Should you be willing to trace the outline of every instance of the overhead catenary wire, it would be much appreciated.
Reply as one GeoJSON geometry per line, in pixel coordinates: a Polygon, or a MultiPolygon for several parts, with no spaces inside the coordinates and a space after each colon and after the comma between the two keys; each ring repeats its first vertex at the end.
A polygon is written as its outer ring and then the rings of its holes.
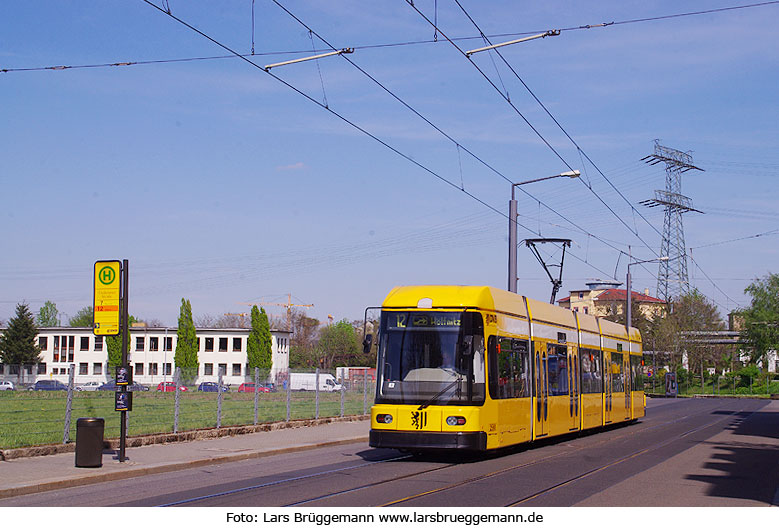
{"type": "MultiPolygon", "coordinates": [[[[193,57],[150,60],[117,61],[92,64],[46,66],[38,67],[0,68],[0,73],[25,72],[50,70],[55,71],[78,69],[160,64],[183,62],[235,59],[237,55],[231,55],[193,57]]],[[[677,18],[719,13],[723,12],[769,6],[779,4],[779,0],[742,5],[650,17],[567,27],[557,30],[563,32],[585,30],[621,25],[652,22],[677,18]]],[[[354,46],[354,50],[362,50],[435,44],[439,42],[437,36],[437,15],[436,17],[434,38],[398,42],[361,45],[354,46]]],[[[250,55],[290,55],[311,53],[311,50],[292,50],[255,53],[254,46],[254,0],[252,0],[252,46],[250,55]]],[[[488,38],[505,38],[536,34],[547,30],[530,31],[490,34],[488,38]]],[[[483,36],[451,37],[455,42],[483,39],[483,36]]]]}
{"type": "MultiPolygon", "coordinates": [[[[551,144],[508,97],[504,94],[477,64],[455,43],[438,27],[438,32],[468,60],[471,64],[482,76],[506,101],[509,105],[522,119],[533,132],[555,155],[569,170],[573,171],[573,167],[566,160],[551,144]]],[[[631,233],[635,234],[649,249],[653,248],[637,234],[591,187],[587,187],[603,204],[631,233]]],[[[430,24],[434,23],[410,0],[405,0],[422,18],[430,24]]]]}
{"type": "MultiPolygon", "coordinates": [[[[247,63],[270,76],[314,104],[330,113],[391,151],[444,183],[458,190],[480,204],[504,218],[509,219],[506,214],[469,191],[462,189],[455,183],[417,161],[401,151],[331,108],[327,108],[317,100],[291,84],[255,63],[249,58],[240,54],[236,51],[171,13],[167,12],[149,0],[141,0],[145,3],[170,17],[179,23],[228,52],[237,56],[247,63]]],[[[571,253],[570,255],[604,275],[608,275],[605,271],[571,253]]],[[[531,233],[536,234],[533,230],[517,222],[519,226],[531,233]]]]}
{"type": "MultiPolygon", "coordinates": [[[[349,58],[345,56],[341,56],[350,64],[411,112],[421,119],[456,146],[458,150],[458,157],[460,148],[479,162],[502,178],[508,183],[513,184],[513,180],[503,174],[456,140],[396,94],[385,85],[349,58]]],[[[529,196],[586,235],[594,238],[617,251],[622,251],[604,239],[587,231],[578,224],[574,222],[549,205],[520,187],[521,191],[529,196]]],[[[274,3],[310,33],[314,35],[332,50],[337,50],[331,43],[288,9],[277,0],[273,0],[274,3]]],[[[529,231],[541,236],[540,232],[529,231]]],[[[463,192],[465,186],[461,182],[463,192]]]]}
{"type": "MultiPolygon", "coordinates": [[[[630,207],[634,213],[637,212],[635,208],[625,196],[621,193],[577,143],[543,103],[501,53],[499,50],[495,49],[495,52],[533,98],[576,148],[580,155],[584,157],[626,202],[630,207]]],[[[584,180],[580,180],[583,185],[601,201],[601,202],[620,222],[646,245],[649,246],[640,236],[637,231],[632,230],[628,224],[614,211],[592,187],[591,184],[585,183],[584,180]]],[[[484,35],[480,27],[458,0],[454,1],[479,32],[484,35]]],[[[662,233],[656,228],[639,212],[639,216],[662,237],[662,233]]],[[[571,166],[561,157],[557,151],[553,152],[572,170],[571,166]]],[[[479,68],[472,60],[471,62],[474,66],[479,68]]],[[[470,58],[466,52],[466,57],[470,58]]]]}

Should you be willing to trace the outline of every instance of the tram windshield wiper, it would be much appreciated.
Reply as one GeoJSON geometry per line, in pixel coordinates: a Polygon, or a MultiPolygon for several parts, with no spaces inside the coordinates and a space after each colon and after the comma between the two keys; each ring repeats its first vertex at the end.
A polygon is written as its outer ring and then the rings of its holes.
{"type": "Polygon", "coordinates": [[[458,376],[457,379],[452,382],[418,407],[418,410],[422,410],[426,408],[432,404],[437,399],[456,385],[461,383],[463,379],[462,376],[458,376]]]}

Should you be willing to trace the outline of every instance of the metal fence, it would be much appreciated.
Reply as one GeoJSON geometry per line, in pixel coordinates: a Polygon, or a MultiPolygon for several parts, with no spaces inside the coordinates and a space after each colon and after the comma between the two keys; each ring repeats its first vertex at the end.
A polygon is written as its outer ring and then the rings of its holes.
{"type": "MultiPolygon", "coordinates": [[[[304,374],[313,376],[313,383],[300,381],[294,377],[303,373],[292,370],[270,386],[261,380],[259,372],[255,372],[254,386],[225,386],[220,375],[214,391],[200,391],[183,383],[179,372],[174,373],[175,391],[133,391],[133,408],[128,414],[128,435],[136,436],[231,426],[254,425],[271,422],[339,417],[369,413],[375,394],[375,383],[367,372],[360,378],[334,382],[335,386],[324,382],[335,373],[324,370],[309,370],[304,374]]],[[[33,391],[19,385],[15,391],[0,391],[0,449],[74,441],[76,420],[82,417],[105,418],[105,439],[119,437],[119,414],[115,410],[115,393],[111,391],[77,391],[73,377],[74,373],[72,365],[67,390],[55,391],[33,391]]]]}

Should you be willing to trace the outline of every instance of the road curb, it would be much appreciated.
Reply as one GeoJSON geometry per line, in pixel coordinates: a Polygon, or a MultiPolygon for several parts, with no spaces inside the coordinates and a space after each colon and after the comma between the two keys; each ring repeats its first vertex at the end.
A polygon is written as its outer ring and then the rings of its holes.
{"type": "MultiPolygon", "coordinates": [[[[123,471],[112,471],[67,479],[41,483],[33,485],[20,486],[4,489],[0,488],[0,499],[44,492],[71,487],[83,486],[102,482],[120,480],[205,466],[258,458],[331,446],[367,442],[369,437],[357,437],[338,440],[259,451],[244,452],[184,462],[162,464],[123,471]]],[[[131,460],[128,465],[132,466],[131,460]]]]}
{"type": "MultiPolygon", "coordinates": [[[[141,446],[172,443],[177,443],[234,436],[253,433],[316,426],[325,424],[345,422],[362,421],[369,419],[370,415],[352,415],[341,417],[330,417],[317,419],[270,422],[256,425],[242,425],[217,428],[199,429],[174,433],[167,433],[128,437],[126,443],[127,448],[136,448],[141,446]]],[[[55,444],[0,450],[0,461],[8,461],[16,459],[45,456],[64,453],[75,452],[75,441],[63,444],[55,444]]],[[[119,438],[104,440],[104,449],[119,449],[119,438]]]]}

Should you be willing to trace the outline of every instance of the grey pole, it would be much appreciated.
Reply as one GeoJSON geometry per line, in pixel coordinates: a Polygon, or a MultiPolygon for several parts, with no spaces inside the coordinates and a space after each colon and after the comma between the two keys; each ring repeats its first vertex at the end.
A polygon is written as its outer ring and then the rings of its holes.
{"type": "Polygon", "coordinates": [[[319,419],[319,389],[320,371],[317,367],[315,377],[315,419],[319,419]]]}
{"type": "Polygon", "coordinates": [[[632,306],[631,289],[632,291],[631,282],[631,277],[629,265],[628,264],[626,279],[626,325],[629,335],[629,329],[632,324],[632,306]]]}
{"type": "Polygon", "coordinates": [[[259,367],[255,367],[255,383],[254,406],[254,425],[258,425],[258,409],[259,387],[259,371],[260,373],[259,367]]]}
{"type": "MultiPolygon", "coordinates": [[[[69,369],[68,388],[67,393],[66,412],[64,425],[63,444],[68,443],[70,436],[70,432],[72,413],[72,406],[74,390],[74,384],[75,364],[70,364],[69,369]]],[[[23,376],[23,369],[22,374],[23,376]]]]}
{"type": "Polygon", "coordinates": [[[515,293],[517,292],[517,206],[517,202],[514,196],[514,186],[512,183],[511,188],[511,199],[509,203],[509,234],[508,267],[508,291],[515,293]]]}
{"type": "Polygon", "coordinates": [[[219,372],[217,385],[218,389],[217,394],[217,428],[221,428],[222,403],[222,396],[223,376],[222,372],[219,372]]]}

